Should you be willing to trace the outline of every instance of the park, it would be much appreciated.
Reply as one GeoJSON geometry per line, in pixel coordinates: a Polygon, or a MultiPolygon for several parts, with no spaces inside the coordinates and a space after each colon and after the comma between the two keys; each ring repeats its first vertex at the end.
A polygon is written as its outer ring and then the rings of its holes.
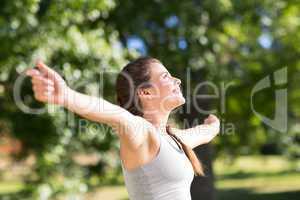
{"type": "MultiPolygon", "coordinates": [[[[62,104],[39,100],[33,77],[38,76],[35,72],[49,69],[55,71],[68,87],[77,92],[77,99],[81,99],[80,93],[106,100],[114,105],[118,104],[117,82],[119,73],[130,63],[140,58],[155,58],[162,62],[158,69],[165,69],[180,87],[179,92],[185,100],[181,105],[172,107],[168,123],[180,130],[186,130],[219,122],[218,134],[193,149],[203,166],[205,176],[194,176],[190,191],[192,200],[266,200],[289,200],[299,198],[300,192],[300,16],[300,2],[296,0],[175,0],[168,1],[158,0],[35,0],[9,1],[2,2],[0,12],[0,200],[94,200],[98,199],[117,200],[131,200],[122,167],[120,152],[121,147],[117,128],[101,121],[90,120],[74,109],[62,104]],[[28,75],[27,70],[37,70],[28,75]]],[[[108,112],[103,101],[94,108],[94,101],[82,105],[95,114],[97,109],[108,112]]],[[[122,119],[120,110],[109,110],[122,119]]],[[[175,143],[184,150],[184,145],[175,138],[175,143]]],[[[205,135],[205,130],[199,129],[196,135],[205,135]]],[[[122,92],[131,91],[135,88],[128,87],[122,92]]],[[[167,104],[169,97],[160,101],[167,104]]],[[[170,164],[167,168],[172,169],[176,166],[170,164]]]]}

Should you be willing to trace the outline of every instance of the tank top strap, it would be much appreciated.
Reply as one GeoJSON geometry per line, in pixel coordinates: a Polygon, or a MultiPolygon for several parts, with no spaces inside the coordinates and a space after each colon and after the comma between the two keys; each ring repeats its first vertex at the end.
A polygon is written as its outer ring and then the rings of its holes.
{"type": "Polygon", "coordinates": [[[175,142],[180,150],[183,150],[181,144],[177,138],[177,136],[171,132],[169,132],[169,130],[170,126],[168,125],[167,124],[166,129],[167,135],[175,142]]]}

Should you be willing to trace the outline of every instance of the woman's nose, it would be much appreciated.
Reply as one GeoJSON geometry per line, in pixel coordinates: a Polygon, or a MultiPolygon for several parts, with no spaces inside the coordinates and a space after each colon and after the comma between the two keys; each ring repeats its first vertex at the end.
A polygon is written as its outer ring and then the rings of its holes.
{"type": "Polygon", "coordinates": [[[176,85],[180,85],[181,84],[181,80],[177,78],[174,77],[174,80],[176,85]]]}

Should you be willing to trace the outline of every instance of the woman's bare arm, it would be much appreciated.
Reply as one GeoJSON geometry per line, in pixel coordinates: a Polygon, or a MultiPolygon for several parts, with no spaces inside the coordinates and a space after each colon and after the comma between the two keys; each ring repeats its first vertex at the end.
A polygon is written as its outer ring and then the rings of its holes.
{"type": "Polygon", "coordinates": [[[120,139],[131,147],[135,149],[139,147],[145,142],[150,131],[152,127],[151,123],[141,117],[132,114],[123,108],[117,105],[111,103],[100,97],[100,98],[87,95],[77,92],[73,90],[69,90],[67,99],[64,104],[65,107],[71,111],[87,119],[101,123],[105,123],[115,129],[120,139]]]}
{"type": "Polygon", "coordinates": [[[183,142],[187,145],[192,148],[194,148],[200,145],[205,144],[211,141],[219,132],[220,127],[220,123],[217,117],[213,115],[210,115],[206,120],[205,118],[204,124],[198,125],[194,127],[187,129],[183,129],[171,128],[172,132],[182,139],[183,142]]]}
{"type": "Polygon", "coordinates": [[[152,127],[150,122],[146,121],[144,118],[134,115],[117,105],[111,103],[100,97],[100,98],[87,95],[80,93],[69,88],[65,82],[59,74],[41,62],[37,62],[37,69],[30,69],[25,73],[32,77],[33,88],[35,97],[38,100],[42,102],[55,104],[63,106],[69,110],[85,118],[95,122],[104,123],[114,128],[121,140],[125,140],[127,144],[134,148],[138,148],[146,140],[148,133],[152,127]]]}

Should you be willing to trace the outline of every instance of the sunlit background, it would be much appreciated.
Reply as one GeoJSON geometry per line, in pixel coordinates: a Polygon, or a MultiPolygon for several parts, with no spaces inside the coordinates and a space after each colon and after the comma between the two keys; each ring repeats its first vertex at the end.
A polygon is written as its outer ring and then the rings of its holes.
{"type": "Polygon", "coordinates": [[[177,123],[178,127],[185,128],[192,126],[196,118],[200,124],[207,113],[200,110],[209,110],[221,119],[222,128],[219,136],[210,144],[195,149],[206,168],[207,177],[195,179],[191,190],[193,199],[218,200],[266,200],[287,200],[299,198],[300,192],[300,30],[300,0],[151,0],[21,0],[15,1],[3,0],[0,7],[0,171],[0,199],[7,200],[31,199],[50,200],[92,200],[96,199],[117,200],[127,200],[128,196],[123,181],[118,152],[119,144],[116,136],[108,126],[87,121],[59,107],[41,104],[33,98],[30,80],[21,76],[24,70],[34,66],[35,59],[39,58],[59,72],[73,89],[95,96],[102,96],[115,104],[115,76],[127,62],[139,56],[149,55],[160,59],[170,72],[182,80],[184,96],[188,99],[187,104],[174,112],[171,119],[177,123]],[[30,114],[23,111],[27,108],[42,109],[42,114],[30,114]],[[254,89],[264,78],[267,85],[254,93],[254,89]],[[200,94],[209,94],[210,98],[200,98],[200,94]],[[198,85],[206,81],[202,88],[198,85]],[[23,80],[18,86],[18,80],[23,80]]]}

